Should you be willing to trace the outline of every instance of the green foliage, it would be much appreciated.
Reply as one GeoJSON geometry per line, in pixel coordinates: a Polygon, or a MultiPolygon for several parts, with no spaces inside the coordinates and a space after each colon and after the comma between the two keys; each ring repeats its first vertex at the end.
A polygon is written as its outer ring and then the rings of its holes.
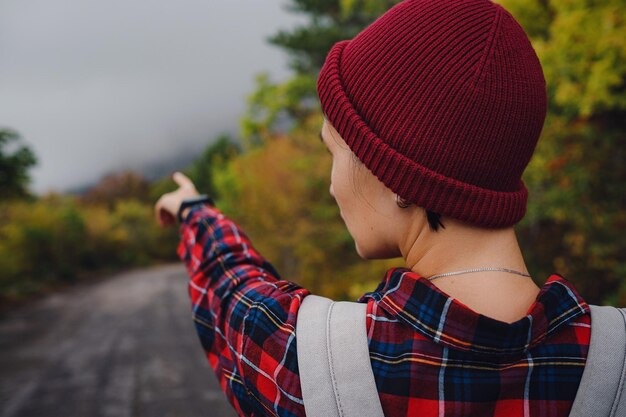
{"type": "Polygon", "coordinates": [[[268,39],[270,43],[285,49],[290,54],[290,66],[297,75],[307,74],[314,77],[324,62],[327,53],[333,44],[341,40],[352,38],[366,26],[400,0],[293,0],[289,9],[295,12],[307,14],[310,18],[309,24],[297,27],[290,31],[282,30],[268,39]]]}
{"type": "Polygon", "coordinates": [[[143,265],[159,260],[175,260],[176,229],[160,229],[156,224],[152,205],[135,200],[119,200],[111,210],[107,204],[82,204],[74,197],[51,194],[32,202],[17,200],[0,204],[0,299],[14,299],[39,292],[59,283],[70,283],[99,271],[111,271],[119,268],[143,265]]]}
{"type": "Polygon", "coordinates": [[[281,84],[275,84],[270,81],[268,74],[263,73],[256,76],[256,89],[248,98],[248,106],[246,112],[241,119],[241,136],[245,139],[245,144],[248,148],[262,144],[264,139],[274,130],[276,125],[282,120],[300,121],[305,119],[316,110],[317,103],[316,94],[316,84],[314,78],[309,75],[298,75],[281,84]]]}
{"type": "Polygon", "coordinates": [[[524,245],[534,267],[544,275],[555,269],[575,282],[578,288],[593,302],[608,302],[605,297],[622,289],[617,303],[626,304],[626,237],[622,232],[626,222],[626,169],[624,165],[626,144],[626,124],[611,115],[604,121],[595,118],[585,121],[568,121],[558,116],[550,116],[546,124],[542,139],[524,178],[530,191],[529,212],[521,227],[524,245]],[[537,250],[538,244],[544,246],[544,250],[537,250]]]}
{"type": "Polygon", "coordinates": [[[113,209],[97,205],[82,206],[80,209],[85,218],[90,220],[87,224],[87,238],[84,244],[86,251],[85,260],[81,266],[89,270],[112,269],[123,267],[146,265],[156,260],[176,260],[175,253],[176,232],[174,228],[168,229],[162,229],[156,226],[152,205],[146,204],[136,200],[123,200],[116,203],[113,209]]]}
{"type": "Polygon", "coordinates": [[[154,259],[164,259],[171,258],[176,249],[170,241],[164,239],[165,235],[162,230],[156,227],[153,208],[136,200],[119,201],[111,213],[111,228],[116,234],[115,238],[117,246],[118,262],[123,265],[147,265],[154,259]]]}
{"type": "Polygon", "coordinates": [[[622,0],[597,1],[593,0],[504,0],[500,2],[515,16],[530,35],[542,63],[549,90],[551,114],[563,116],[569,119],[587,119],[595,115],[613,112],[617,115],[626,109],[626,90],[624,84],[626,77],[626,21],[625,17],[626,3],[622,0]]]}
{"type": "Polygon", "coordinates": [[[293,0],[289,9],[295,12],[307,14],[310,18],[308,23],[288,31],[283,30],[269,38],[269,42],[286,50],[289,54],[291,67],[295,73],[292,78],[281,84],[271,83],[267,74],[258,74],[256,90],[248,98],[248,109],[241,122],[241,136],[252,146],[262,143],[264,138],[282,124],[288,124],[293,127],[319,110],[316,88],[317,75],[332,45],[341,40],[352,38],[385,11],[400,1],[398,0],[293,0]]]}
{"type": "Polygon", "coordinates": [[[30,181],[28,170],[36,164],[36,157],[30,148],[24,145],[20,144],[20,137],[16,132],[6,129],[0,129],[0,200],[15,198],[22,198],[29,195],[27,188],[30,181]],[[12,146],[17,149],[11,149],[12,146]]]}
{"type": "MultiPolygon", "coordinates": [[[[360,15],[364,21],[368,22],[367,24],[390,9],[391,7],[400,2],[400,0],[339,0],[342,15],[346,18],[356,15],[360,15]]],[[[363,28],[361,27],[358,31],[359,31],[363,28]]]]}
{"type": "Polygon", "coordinates": [[[525,180],[530,192],[528,215],[518,230],[532,267],[544,276],[555,270],[571,279],[590,302],[626,304],[626,236],[621,232],[626,224],[626,170],[624,166],[626,142],[626,22],[624,15],[626,3],[622,0],[595,1],[575,0],[527,1],[505,0],[502,4],[513,13],[530,35],[542,63],[548,86],[549,112],[537,150],[525,174],[525,180]]]}
{"type": "Polygon", "coordinates": [[[193,163],[187,170],[189,177],[194,183],[199,192],[208,194],[216,199],[220,197],[219,193],[214,184],[214,171],[219,171],[225,164],[229,160],[237,156],[241,151],[238,145],[226,134],[222,134],[210,145],[204,151],[193,163]]]}
{"type": "Polygon", "coordinates": [[[547,78],[554,94],[553,101],[557,111],[567,116],[586,118],[609,111],[626,111],[626,96],[623,83],[626,78],[626,21],[624,17],[625,7],[624,0],[594,1],[550,1],[552,16],[548,40],[540,44],[539,52],[543,62],[547,78]]]}
{"type": "Polygon", "coordinates": [[[3,217],[3,223],[0,227],[0,284],[6,293],[10,295],[20,292],[30,292],[35,290],[40,282],[47,283],[55,281],[73,281],[76,277],[74,264],[80,262],[84,253],[83,246],[86,230],[84,220],[70,199],[59,196],[51,196],[47,199],[33,203],[21,201],[16,201],[2,208],[6,211],[3,217]]]}

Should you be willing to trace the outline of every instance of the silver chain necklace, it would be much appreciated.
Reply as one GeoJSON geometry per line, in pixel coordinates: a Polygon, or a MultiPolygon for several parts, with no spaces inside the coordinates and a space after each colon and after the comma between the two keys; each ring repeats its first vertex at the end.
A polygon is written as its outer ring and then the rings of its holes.
{"type": "Polygon", "coordinates": [[[478,268],[459,271],[444,273],[431,276],[427,278],[430,281],[434,280],[434,279],[442,277],[458,275],[462,274],[479,272],[486,271],[498,271],[510,273],[515,274],[526,277],[530,277],[530,275],[517,271],[505,268],[487,267],[483,268],[478,268]]]}

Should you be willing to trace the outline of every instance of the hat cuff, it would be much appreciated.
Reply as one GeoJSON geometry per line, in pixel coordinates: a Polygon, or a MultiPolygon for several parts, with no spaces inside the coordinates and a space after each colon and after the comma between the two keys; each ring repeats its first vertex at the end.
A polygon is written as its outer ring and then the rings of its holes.
{"type": "Polygon", "coordinates": [[[444,176],[415,162],[396,151],[374,133],[368,125],[361,117],[350,101],[344,89],[340,71],[341,55],[350,41],[344,40],[334,44],[327,56],[326,61],[320,72],[317,82],[317,88],[321,106],[328,120],[356,155],[380,181],[406,201],[440,214],[482,227],[495,228],[512,226],[525,216],[528,192],[521,178],[515,191],[501,191],[487,189],[444,176]]]}

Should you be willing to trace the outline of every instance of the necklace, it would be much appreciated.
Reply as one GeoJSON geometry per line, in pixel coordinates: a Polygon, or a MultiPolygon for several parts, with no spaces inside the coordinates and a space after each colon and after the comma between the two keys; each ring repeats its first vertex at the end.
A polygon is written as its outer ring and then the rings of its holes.
{"type": "Polygon", "coordinates": [[[427,278],[430,282],[431,281],[437,278],[456,275],[486,271],[498,271],[510,273],[515,274],[526,277],[530,277],[530,275],[517,271],[505,268],[487,267],[482,268],[478,268],[459,271],[444,273],[431,276],[427,278]]]}

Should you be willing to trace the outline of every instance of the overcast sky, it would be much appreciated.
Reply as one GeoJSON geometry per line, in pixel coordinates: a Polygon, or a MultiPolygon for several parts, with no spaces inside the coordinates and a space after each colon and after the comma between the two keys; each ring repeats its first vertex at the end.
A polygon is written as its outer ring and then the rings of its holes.
{"type": "Polygon", "coordinates": [[[245,107],[246,96],[254,90],[254,74],[267,70],[275,82],[288,78],[287,56],[283,51],[268,44],[265,39],[279,30],[291,28],[304,21],[305,17],[285,11],[288,0],[132,0],[0,0],[0,126],[15,129],[34,150],[40,162],[33,172],[33,191],[40,193],[51,189],[62,190],[97,180],[101,175],[114,169],[140,167],[192,149],[200,149],[221,132],[239,132],[238,120],[245,107]]]}

